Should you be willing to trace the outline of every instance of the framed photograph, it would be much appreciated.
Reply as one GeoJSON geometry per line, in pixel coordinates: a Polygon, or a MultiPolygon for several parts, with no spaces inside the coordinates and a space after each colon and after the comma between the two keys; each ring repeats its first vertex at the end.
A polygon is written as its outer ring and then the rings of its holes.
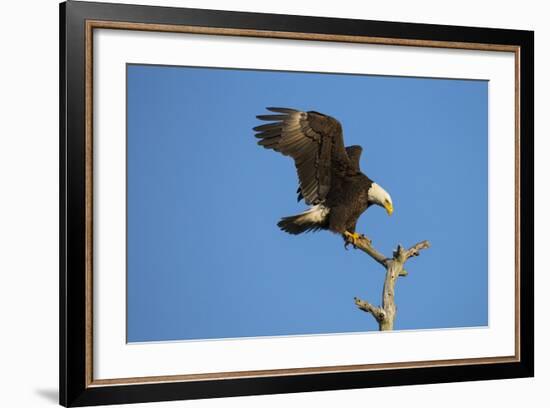
{"type": "Polygon", "coordinates": [[[533,132],[534,110],[534,32],[524,31],[67,1],[60,6],[60,214],[60,404],[78,406],[522,377],[534,375],[534,205],[533,132]]]}

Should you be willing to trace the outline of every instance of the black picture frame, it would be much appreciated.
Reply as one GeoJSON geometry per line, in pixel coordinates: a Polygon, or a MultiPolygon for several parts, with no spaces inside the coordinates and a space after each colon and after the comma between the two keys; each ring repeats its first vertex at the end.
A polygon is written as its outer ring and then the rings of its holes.
{"type": "Polygon", "coordinates": [[[283,393],[496,379],[530,377],[534,375],[534,33],[530,31],[374,21],[160,7],[68,1],[60,5],[60,307],[60,403],[65,406],[80,406],[283,393]],[[520,66],[519,85],[519,130],[522,142],[518,152],[521,190],[517,192],[521,203],[518,245],[522,248],[517,263],[519,267],[519,360],[505,363],[452,365],[361,371],[334,372],[246,378],[93,386],[87,379],[87,341],[86,311],[90,300],[87,296],[85,267],[87,245],[86,230],[86,23],[90,20],[254,30],[332,35],[365,36],[378,38],[505,45],[519,47],[520,66]]]}

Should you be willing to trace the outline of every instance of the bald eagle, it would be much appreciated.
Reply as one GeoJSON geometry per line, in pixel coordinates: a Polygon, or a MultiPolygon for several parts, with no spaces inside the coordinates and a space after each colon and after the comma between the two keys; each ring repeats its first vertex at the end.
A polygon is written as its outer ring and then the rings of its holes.
{"type": "Polygon", "coordinates": [[[281,230],[291,234],[299,234],[310,231],[329,230],[342,235],[346,243],[355,243],[359,236],[355,229],[358,219],[369,206],[374,205],[384,207],[390,216],[394,210],[391,196],[381,187],[360,171],[361,146],[344,146],[343,134],[341,124],[335,119],[327,115],[313,111],[304,112],[293,109],[271,107],[266,109],[275,114],[258,115],[257,118],[269,123],[254,127],[259,144],[265,148],[274,150],[292,158],[295,163],[299,179],[298,202],[303,198],[310,208],[301,214],[284,217],[277,223],[281,230]]]}

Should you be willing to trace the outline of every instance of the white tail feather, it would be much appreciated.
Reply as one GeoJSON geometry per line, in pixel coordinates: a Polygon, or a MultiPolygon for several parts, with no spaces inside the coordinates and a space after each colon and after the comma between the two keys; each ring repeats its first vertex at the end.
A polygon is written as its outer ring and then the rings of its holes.
{"type": "Polygon", "coordinates": [[[326,207],[321,204],[319,204],[312,207],[298,216],[295,221],[296,224],[304,224],[308,223],[319,224],[323,223],[331,209],[326,207]]]}

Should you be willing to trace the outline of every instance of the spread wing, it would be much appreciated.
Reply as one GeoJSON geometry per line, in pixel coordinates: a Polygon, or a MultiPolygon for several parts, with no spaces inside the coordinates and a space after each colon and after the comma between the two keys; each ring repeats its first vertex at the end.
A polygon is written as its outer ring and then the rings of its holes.
{"type": "Polygon", "coordinates": [[[257,116],[258,119],[272,122],[254,128],[259,139],[258,144],[268,149],[272,149],[293,158],[297,169],[301,193],[307,205],[316,204],[323,201],[330,190],[331,178],[335,174],[345,174],[351,169],[352,165],[344,147],[341,125],[337,120],[331,117],[314,111],[304,112],[286,108],[266,108],[270,111],[277,114],[261,115],[257,116]]]}

